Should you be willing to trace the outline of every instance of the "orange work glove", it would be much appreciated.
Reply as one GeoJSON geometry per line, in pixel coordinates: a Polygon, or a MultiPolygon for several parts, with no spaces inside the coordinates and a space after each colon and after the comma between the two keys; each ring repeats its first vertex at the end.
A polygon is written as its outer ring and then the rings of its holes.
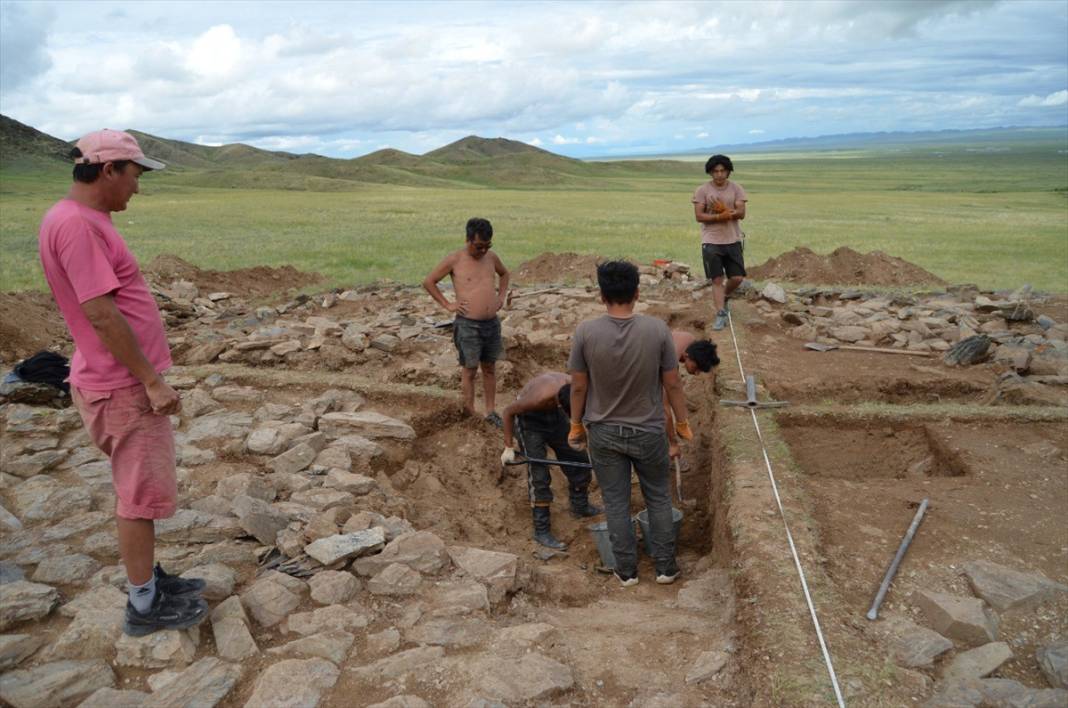
{"type": "Polygon", "coordinates": [[[693,432],[687,419],[682,421],[677,421],[675,427],[676,433],[678,437],[689,442],[693,440],[693,432]]]}
{"type": "Polygon", "coordinates": [[[573,448],[580,451],[586,449],[586,431],[582,423],[571,421],[568,437],[568,444],[573,448]]]}

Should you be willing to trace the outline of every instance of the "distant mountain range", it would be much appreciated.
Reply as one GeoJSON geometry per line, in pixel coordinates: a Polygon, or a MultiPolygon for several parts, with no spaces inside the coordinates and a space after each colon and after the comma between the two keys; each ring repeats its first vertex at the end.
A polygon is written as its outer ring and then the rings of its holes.
{"type": "MultiPolygon", "coordinates": [[[[507,139],[469,136],[420,156],[389,148],[350,160],[261,149],[242,144],[207,146],[169,139],[132,130],[146,154],[169,165],[163,176],[169,183],[203,187],[304,189],[320,191],[346,191],[372,184],[391,184],[416,187],[498,188],[617,189],[636,177],[662,176],[670,178],[703,179],[700,166],[676,158],[697,154],[849,149],[934,144],[1003,144],[1026,140],[1065,142],[1068,128],[1006,129],[987,131],[941,131],[922,133],[873,133],[771,141],[756,144],[709,147],[659,159],[586,161],[565,157],[525,143],[507,139]]],[[[0,114],[0,167],[8,171],[52,171],[58,163],[70,164],[69,151],[73,145],[0,114]]]]}
{"type": "Polygon", "coordinates": [[[844,150],[896,146],[900,147],[930,145],[956,145],[1045,141],[1068,141],[1068,125],[1051,127],[1026,128],[1008,127],[991,129],[926,131],[906,132],[902,131],[838,134],[806,138],[792,138],[751,143],[722,145],[696,149],[677,154],[728,152],[745,153],[816,150],[844,150]]]}

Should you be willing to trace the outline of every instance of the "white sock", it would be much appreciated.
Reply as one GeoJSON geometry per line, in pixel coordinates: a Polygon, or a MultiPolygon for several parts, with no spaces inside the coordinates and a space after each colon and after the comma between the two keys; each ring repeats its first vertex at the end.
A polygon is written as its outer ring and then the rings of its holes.
{"type": "Polygon", "coordinates": [[[128,596],[130,602],[138,613],[143,614],[147,613],[152,604],[156,594],[156,579],[154,573],[147,582],[142,585],[135,585],[128,582],[128,596]]]}

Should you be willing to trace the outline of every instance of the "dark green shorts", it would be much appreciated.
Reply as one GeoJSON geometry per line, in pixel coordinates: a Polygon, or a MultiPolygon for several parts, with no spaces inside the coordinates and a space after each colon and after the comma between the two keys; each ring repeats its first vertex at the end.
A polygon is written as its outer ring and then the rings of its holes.
{"type": "Polygon", "coordinates": [[[500,320],[496,317],[486,320],[475,320],[456,315],[453,325],[453,340],[457,349],[459,364],[465,368],[477,368],[480,363],[494,362],[503,357],[500,320]]]}

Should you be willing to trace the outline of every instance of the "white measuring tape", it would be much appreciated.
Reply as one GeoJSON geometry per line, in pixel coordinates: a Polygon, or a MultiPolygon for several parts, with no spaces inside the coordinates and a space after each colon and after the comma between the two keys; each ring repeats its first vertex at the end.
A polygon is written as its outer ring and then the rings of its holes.
{"type": "MultiPolygon", "coordinates": [[[[762,451],[774,497],[784,524],[788,542],[801,583],[806,601],[838,704],[842,708],[846,706],[836,675],[830,654],[825,641],[801,563],[789,527],[770,460],[754,407],[749,409],[762,451]]],[[[728,322],[739,368],[744,383],[746,377],[733,324],[733,319],[728,310],[728,322]]]]}

